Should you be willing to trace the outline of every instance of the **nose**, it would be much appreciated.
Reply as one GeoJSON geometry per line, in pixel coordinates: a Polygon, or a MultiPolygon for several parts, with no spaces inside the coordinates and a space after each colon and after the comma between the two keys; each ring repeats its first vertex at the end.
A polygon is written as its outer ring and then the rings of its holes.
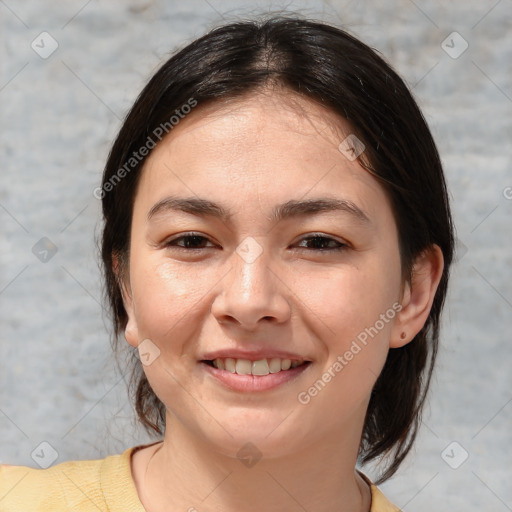
{"type": "MultiPolygon", "coordinates": [[[[271,262],[264,251],[255,258],[244,258],[243,253],[234,252],[231,259],[232,268],[221,282],[222,287],[212,304],[211,311],[219,323],[230,323],[251,331],[256,330],[262,322],[282,323],[289,319],[291,312],[290,305],[286,297],[292,294],[279,276],[279,272],[270,268],[271,262]]],[[[276,265],[271,265],[276,269],[276,265]]]]}

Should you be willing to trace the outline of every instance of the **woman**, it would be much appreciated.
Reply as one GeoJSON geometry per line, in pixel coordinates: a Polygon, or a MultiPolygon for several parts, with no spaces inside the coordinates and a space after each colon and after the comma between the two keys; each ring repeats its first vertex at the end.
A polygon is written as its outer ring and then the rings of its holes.
{"type": "Polygon", "coordinates": [[[440,315],[445,297],[453,249],[453,229],[443,172],[435,144],[421,113],[403,81],[373,50],[343,31],[329,25],[296,18],[273,19],[225,25],[196,40],[167,61],[145,87],[127,117],[112,148],[97,197],[102,199],[104,219],[102,255],[116,338],[122,334],[140,356],[134,369],[136,410],[143,425],[163,438],[153,444],[134,447],[103,460],[66,462],[45,470],[5,466],[0,467],[0,502],[2,510],[245,511],[398,511],[355,464],[383,458],[386,463],[377,484],[394,474],[414,442],[437,351],[440,315]]]}

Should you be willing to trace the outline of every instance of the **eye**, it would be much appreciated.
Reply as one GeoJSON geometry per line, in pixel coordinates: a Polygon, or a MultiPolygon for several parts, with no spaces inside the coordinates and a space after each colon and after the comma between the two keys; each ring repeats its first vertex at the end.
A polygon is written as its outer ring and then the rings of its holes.
{"type": "Polygon", "coordinates": [[[189,234],[182,235],[173,239],[166,241],[164,245],[167,247],[178,247],[184,249],[198,249],[209,248],[204,246],[205,243],[211,243],[207,238],[197,233],[187,233],[189,234]]]}
{"type": "MultiPolygon", "coordinates": [[[[304,249],[325,252],[340,251],[348,248],[348,244],[343,243],[329,237],[319,234],[314,234],[316,235],[308,236],[300,241],[299,246],[304,249]]],[[[193,250],[210,248],[214,246],[209,239],[198,233],[188,233],[167,241],[164,245],[167,247],[177,247],[182,249],[193,250]],[[206,244],[210,244],[210,246],[206,246],[206,244]]]]}
{"type": "Polygon", "coordinates": [[[323,252],[340,251],[348,248],[348,244],[343,243],[331,238],[320,234],[316,234],[302,239],[300,243],[305,243],[311,246],[307,247],[302,244],[302,248],[323,252]]]}

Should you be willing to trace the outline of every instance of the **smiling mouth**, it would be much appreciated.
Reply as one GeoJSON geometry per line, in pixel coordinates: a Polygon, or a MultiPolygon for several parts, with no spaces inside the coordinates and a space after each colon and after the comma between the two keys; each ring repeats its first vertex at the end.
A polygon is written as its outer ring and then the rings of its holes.
{"type": "Polygon", "coordinates": [[[212,360],[202,360],[201,362],[219,370],[224,370],[233,374],[244,375],[263,376],[287,371],[302,366],[310,365],[311,361],[302,361],[277,358],[261,359],[253,361],[247,359],[223,358],[219,358],[212,360]]]}

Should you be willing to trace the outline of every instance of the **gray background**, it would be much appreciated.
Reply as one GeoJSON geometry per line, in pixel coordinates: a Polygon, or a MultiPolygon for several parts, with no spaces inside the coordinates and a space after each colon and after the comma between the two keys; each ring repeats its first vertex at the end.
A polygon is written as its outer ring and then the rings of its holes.
{"type": "Polygon", "coordinates": [[[511,462],[512,412],[510,335],[512,300],[510,216],[512,212],[511,136],[512,94],[512,0],[434,2],[401,0],[390,1],[230,2],[195,0],[176,2],[138,0],[49,2],[0,0],[2,46],[0,62],[1,156],[0,227],[0,462],[38,466],[38,452],[49,464],[53,446],[60,461],[103,457],[149,439],[136,426],[126,394],[126,376],[116,369],[109,342],[108,324],[103,315],[95,238],[99,232],[99,201],[93,197],[109,147],[123,116],[148,78],[173,49],[183,46],[218,23],[285,7],[344,27],[383,53],[410,85],[433,131],[443,159],[453,205],[459,243],[444,320],[441,351],[429,403],[416,447],[395,477],[380,487],[404,511],[461,510],[512,510],[511,462]],[[49,36],[38,36],[46,30],[59,46],[47,59],[38,55],[51,49],[49,36]],[[56,253],[39,241],[45,236],[56,246],[56,253]],[[44,263],[33,253],[49,250],[44,263]]]}

